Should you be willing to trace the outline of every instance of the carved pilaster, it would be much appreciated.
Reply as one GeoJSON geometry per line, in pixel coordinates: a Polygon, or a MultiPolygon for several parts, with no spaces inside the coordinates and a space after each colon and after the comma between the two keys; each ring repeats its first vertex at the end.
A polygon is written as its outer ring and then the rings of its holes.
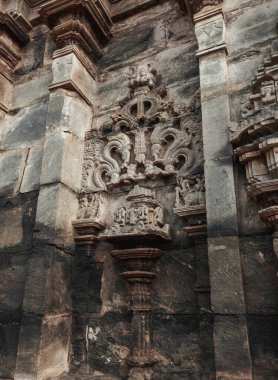
{"type": "Polygon", "coordinates": [[[40,13],[49,26],[58,48],[64,48],[65,46],[74,45],[78,47],[94,61],[100,58],[102,54],[102,47],[108,42],[111,37],[110,29],[112,25],[111,20],[101,1],[71,0],[62,0],[58,1],[54,0],[47,3],[40,8],[40,13]]]}

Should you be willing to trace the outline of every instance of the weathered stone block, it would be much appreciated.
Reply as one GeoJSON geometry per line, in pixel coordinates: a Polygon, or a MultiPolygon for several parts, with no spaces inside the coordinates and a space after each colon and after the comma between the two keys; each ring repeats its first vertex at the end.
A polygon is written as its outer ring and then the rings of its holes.
{"type": "Polygon", "coordinates": [[[37,196],[36,192],[9,198],[0,198],[0,206],[1,210],[0,217],[0,248],[2,252],[22,252],[30,249],[32,245],[32,238],[36,207],[37,196]]]}
{"type": "Polygon", "coordinates": [[[14,380],[37,380],[37,366],[39,358],[40,339],[42,326],[42,319],[39,317],[32,316],[34,317],[23,317],[21,321],[21,325],[20,329],[18,350],[17,353],[16,368],[14,376],[14,380]]]}
{"type": "Polygon", "coordinates": [[[22,83],[15,86],[11,106],[13,109],[17,109],[25,107],[33,103],[43,99],[48,98],[49,95],[48,86],[51,81],[52,77],[52,72],[47,72],[27,82],[22,83]]]}
{"type": "MultiPolygon", "coordinates": [[[[226,94],[227,90],[226,89],[228,77],[227,79],[228,71],[227,73],[226,54],[223,50],[222,52],[216,52],[207,56],[200,57],[200,77],[201,97],[203,101],[213,98],[213,97],[226,94]]],[[[221,107],[218,111],[218,113],[224,113],[225,110],[221,110],[221,107]]]]}
{"type": "Polygon", "coordinates": [[[83,154],[84,150],[83,143],[70,133],[66,131],[54,130],[48,130],[44,146],[43,159],[42,163],[40,183],[44,185],[56,183],[62,183],[74,191],[79,192],[81,184],[83,154]]]}
{"type": "Polygon", "coordinates": [[[30,254],[29,253],[6,253],[2,252],[4,253],[0,253],[0,274],[1,278],[0,291],[0,312],[7,313],[12,313],[17,314],[17,311],[21,309],[23,299],[24,291],[25,284],[27,275],[27,265],[30,254]]]}
{"type": "Polygon", "coordinates": [[[68,371],[69,367],[69,359],[68,361],[69,352],[71,324],[71,315],[66,315],[62,316],[58,316],[44,317],[41,334],[41,349],[38,367],[38,379],[47,379],[54,378],[64,372],[68,371]]]}
{"type": "Polygon", "coordinates": [[[196,317],[192,315],[159,315],[153,315],[151,324],[153,333],[153,337],[155,352],[160,361],[161,362],[154,366],[154,372],[158,377],[166,380],[175,379],[196,379],[201,378],[202,369],[201,362],[201,357],[199,329],[196,317]]]}
{"type": "Polygon", "coordinates": [[[25,294],[23,307],[25,315],[35,314],[38,315],[55,315],[66,314],[70,311],[71,300],[69,288],[70,284],[69,280],[70,274],[70,256],[52,247],[45,246],[43,247],[34,247],[29,261],[28,272],[28,277],[25,288],[25,294]]]}
{"type": "Polygon", "coordinates": [[[15,315],[11,316],[0,316],[0,336],[1,346],[0,377],[2,379],[9,379],[13,378],[13,376],[16,360],[18,340],[20,320],[20,318],[15,315]]]}
{"type": "Polygon", "coordinates": [[[245,316],[214,316],[214,346],[216,362],[216,379],[221,380],[252,380],[252,367],[251,358],[249,350],[248,334],[246,320],[245,316]]]}
{"type": "Polygon", "coordinates": [[[252,356],[254,376],[254,380],[263,380],[267,379],[272,380],[276,380],[278,372],[278,347],[276,338],[278,334],[278,320],[277,315],[248,315],[248,325],[250,345],[252,356]]]}
{"type": "Polygon", "coordinates": [[[164,255],[162,260],[159,262],[158,271],[159,275],[153,285],[154,292],[153,301],[153,307],[156,312],[170,312],[174,314],[192,314],[196,312],[196,294],[194,290],[195,278],[196,274],[195,269],[194,255],[193,250],[187,249],[185,250],[172,250],[164,255]]]}
{"type": "Polygon", "coordinates": [[[63,88],[73,90],[78,92],[83,99],[91,105],[94,105],[95,101],[96,85],[95,81],[85,68],[73,52],[67,55],[56,59],[52,63],[53,80],[49,88],[52,89],[59,88],[63,88]]]}
{"type": "MultiPolygon", "coordinates": [[[[269,2],[262,2],[255,7],[249,2],[250,5],[242,8],[238,6],[237,9],[227,14],[227,27],[226,40],[229,54],[236,54],[240,52],[253,50],[254,46],[256,50],[256,45],[266,45],[268,40],[271,38],[277,38],[277,32],[276,28],[277,20],[278,5],[276,1],[271,1],[269,2]]],[[[231,0],[224,5],[229,9],[229,3],[233,1],[231,0]]]]}
{"type": "Polygon", "coordinates": [[[85,132],[90,130],[92,122],[92,108],[87,105],[76,93],[61,89],[52,92],[50,97],[49,104],[47,120],[47,125],[49,129],[55,129],[71,133],[80,139],[84,139],[85,132]]]}
{"type": "Polygon", "coordinates": [[[251,237],[240,238],[242,261],[247,309],[248,313],[256,315],[260,315],[277,314],[278,310],[278,301],[277,297],[278,289],[278,282],[277,277],[278,267],[277,258],[273,250],[272,240],[272,236],[251,236],[251,237]],[[259,277],[260,281],[257,280],[259,277]]]}
{"type": "Polygon", "coordinates": [[[205,160],[218,159],[231,156],[232,154],[232,147],[229,140],[229,129],[228,125],[229,119],[229,101],[228,96],[224,95],[208,100],[202,102],[203,138],[204,150],[204,154],[205,160]]]}
{"type": "Polygon", "coordinates": [[[245,304],[242,277],[241,259],[239,249],[239,241],[237,237],[230,237],[213,238],[208,238],[208,251],[210,274],[211,296],[211,305],[213,313],[222,314],[238,314],[245,313],[245,304]]]}
{"type": "Polygon", "coordinates": [[[25,193],[39,189],[41,169],[43,151],[43,147],[39,145],[39,146],[34,147],[29,149],[28,158],[26,164],[22,181],[20,188],[20,193],[25,193]]]}
{"type": "Polygon", "coordinates": [[[233,167],[232,158],[225,158],[217,160],[210,160],[205,162],[206,193],[206,207],[207,211],[208,237],[229,236],[237,235],[238,231],[238,227],[236,203],[234,184],[233,167]]]}
{"type": "Polygon", "coordinates": [[[46,187],[42,187],[39,194],[36,219],[35,230],[36,231],[34,237],[37,244],[45,243],[58,245],[66,250],[73,249],[74,244],[73,239],[73,232],[72,221],[76,218],[77,214],[78,204],[77,195],[60,183],[46,187]]]}
{"type": "Polygon", "coordinates": [[[31,147],[40,143],[44,136],[46,124],[46,117],[48,106],[47,102],[41,102],[22,109],[15,115],[9,115],[5,118],[5,122],[1,131],[1,139],[0,146],[2,150],[11,149],[24,148],[31,147]]]}
{"type": "Polygon", "coordinates": [[[1,174],[0,181],[0,197],[12,195],[19,191],[21,181],[27,155],[27,150],[19,150],[17,151],[0,152],[0,170],[1,174]]]}

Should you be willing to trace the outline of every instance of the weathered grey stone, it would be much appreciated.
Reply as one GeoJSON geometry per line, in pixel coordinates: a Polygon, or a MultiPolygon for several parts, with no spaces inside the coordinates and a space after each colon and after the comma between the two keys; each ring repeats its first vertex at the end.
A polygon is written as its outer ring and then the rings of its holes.
{"type": "Polygon", "coordinates": [[[1,150],[24,148],[31,147],[41,142],[44,137],[45,130],[46,124],[46,118],[48,106],[47,102],[42,102],[30,106],[26,108],[21,109],[15,116],[9,115],[5,118],[5,122],[1,131],[1,140],[0,144],[1,150]]]}
{"type": "Polygon", "coordinates": [[[244,293],[242,279],[241,259],[239,249],[239,241],[238,237],[216,237],[208,239],[209,263],[210,273],[211,295],[212,311],[217,314],[245,314],[245,306],[244,293]]]}
{"type": "Polygon", "coordinates": [[[206,184],[206,205],[207,211],[208,233],[208,237],[227,236],[238,235],[238,228],[237,213],[233,171],[232,158],[224,158],[217,160],[210,160],[205,162],[206,184]],[[218,192],[220,188],[222,192],[218,192]]]}
{"type": "Polygon", "coordinates": [[[74,90],[79,93],[82,98],[92,106],[94,105],[95,101],[95,94],[96,86],[95,81],[82,64],[75,54],[71,53],[63,57],[57,58],[53,62],[52,68],[53,76],[53,80],[50,86],[51,89],[60,88],[68,88],[74,90]]]}
{"type": "Polygon", "coordinates": [[[19,191],[20,186],[27,156],[27,150],[17,150],[19,151],[0,152],[0,170],[1,174],[0,183],[0,197],[12,195],[19,191]]]}
{"type": "Polygon", "coordinates": [[[73,233],[72,220],[76,218],[78,206],[77,195],[60,183],[54,185],[42,187],[39,194],[35,228],[35,240],[42,243],[55,244],[66,249],[73,249],[73,233]]]}
{"type": "Polygon", "coordinates": [[[43,147],[40,145],[34,147],[29,150],[25,168],[20,188],[20,193],[24,193],[32,191],[37,190],[39,189],[40,179],[40,174],[42,161],[43,147]]]}
{"type": "Polygon", "coordinates": [[[37,195],[34,191],[34,193],[23,194],[7,198],[0,198],[0,205],[1,209],[0,218],[0,248],[2,252],[8,253],[23,252],[29,250],[32,246],[32,238],[34,222],[36,210],[37,195]]]}
{"type": "Polygon", "coordinates": [[[84,101],[80,99],[79,95],[73,92],[68,91],[61,89],[52,92],[50,97],[49,104],[47,119],[47,123],[48,129],[55,129],[65,131],[73,134],[80,139],[84,139],[85,132],[90,130],[92,122],[92,116],[93,112],[92,108],[87,105],[84,101]]]}
{"type": "Polygon", "coordinates": [[[228,125],[229,119],[229,100],[227,95],[223,95],[209,100],[202,100],[203,135],[204,151],[204,156],[206,161],[216,159],[221,159],[232,155],[232,149],[231,145],[229,141],[229,129],[228,125]]]}
{"type": "Polygon", "coordinates": [[[40,183],[44,185],[56,183],[62,183],[74,191],[79,192],[81,183],[82,167],[78,164],[82,161],[84,148],[82,142],[66,130],[49,130],[46,135],[46,141],[45,139],[42,165],[40,183]]]}
{"type": "Polygon", "coordinates": [[[217,96],[226,94],[227,90],[226,89],[228,79],[227,76],[228,74],[226,60],[226,52],[222,51],[200,57],[200,79],[201,97],[203,101],[211,99],[217,96]]]}
{"type": "Polygon", "coordinates": [[[49,83],[51,82],[52,76],[51,72],[46,72],[31,80],[27,82],[17,85],[14,90],[12,103],[11,104],[12,109],[17,109],[25,107],[30,105],[34,103],[38,103],[39,100],[42,100],[47,98],[49,94],[48,87],[49,83]]]}
{"type": "Polygon", "coordinates": [[[226,380],[235,380],[239,379],[246,380],[253,380],[251,359],[249,349],[248,334],[245,316],[236,316],[238,315],[230,316],[216,315],[214,318],[214,342],[216,362],[216,378],[226,380]]]}
{"type": "Polygon", "coordinates": [[[240,243],[242,255],[242,267],[244,275],[244,279],[245,291],[247,310],[249,314],[258,315],[269,315],[276,314],[278,309],[277,293],[278,289],[277,272],[277,260],[274,251],[273,252],[272,240],[270,236],[251,236],[249,237],[241,238],[240,243]],[[260,281],[256,281],[259,276],[260,281]]]}

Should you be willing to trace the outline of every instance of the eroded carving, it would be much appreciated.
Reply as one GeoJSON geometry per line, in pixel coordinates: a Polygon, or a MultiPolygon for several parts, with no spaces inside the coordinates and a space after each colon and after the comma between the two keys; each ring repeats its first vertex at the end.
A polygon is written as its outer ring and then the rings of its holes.
{"type": "Polygon", "coordinates": [[[119,206],[115,212],[112,226],[106,229],[101,236],[103,238],[107,238],[117,236],[126,236],[130,235],[134,236],[147,235],[158,235],[169,240],[169,225],[165,223],[163,210],[155,198],[155,190],[144,188],[136,185],[132,191],[128,194],[123,203],[119,206]]]}

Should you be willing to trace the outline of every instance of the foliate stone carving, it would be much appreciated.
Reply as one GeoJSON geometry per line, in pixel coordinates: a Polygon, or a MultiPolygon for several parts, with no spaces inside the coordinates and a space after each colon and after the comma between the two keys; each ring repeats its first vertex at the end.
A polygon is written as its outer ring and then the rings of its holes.
{"type": "Polygon", "coordinates": [[[191,108],[184,112],[175,109],[173,102],[167,98],[165,88],[154,89],[155,70],[149,66],[145,66],[133,71],[130,76],[131,100],[123,105],[120,113],[111,117],[112,121],[103,125],[99,132],[94,130],[87,134],[87,139],[85,155],[85,162],[82,187],[84,192],[96,191],[109,191],[117,186],[140,183],[150,180],[154,181],[164,177],[171,177],[174,181],[179,178],[198,171],[202,166],[202,143],[199,117],[194,116],[191,108]]]}
{"type": "Polygon", "coordinates": [[[102,47],[108,42],[111,37],[110,29],[112,25],[112,22],[105,8],[100,0],[93,1],[79,0],[58,0],[50,1],[41,6],[40,12],[50,26],[51,32],[59,49],[69,45],[75,45],[79,47],[87,54],[95,60],[102,56],[102,47]]]}
{"type": "Polygon", "coordinates": [[[277,223],[276,212],[278,201],[278,140],[276,136],[278,127],[278,52],[273,43],[273,48],[271,54],[258,69],[256,76],[251,82],[252,92],[247,99],[243,100],[241,108],[241,122],[237,125],[231,125],[230,139],[235,149],[234,151],[240,162],[245,166],[246,176],[249,185],[248,190],[253,197],[262,203],[265,208],[259,212],[260,217],[272,223],[277,223]]]}
{"type": "Polygon", "coordinates": [[[119,206],[114,214],[114,218],[112,226],[108,228],[101,234],[102,238],[131,236],[150,235],[154,236],[156,235],[169,240],[169,225],[165,223],[163,210],[155,198],[155,194],[154,190],[141,187],[137,184],[133,190],[129,193],[124,202],[119,206]]]}

